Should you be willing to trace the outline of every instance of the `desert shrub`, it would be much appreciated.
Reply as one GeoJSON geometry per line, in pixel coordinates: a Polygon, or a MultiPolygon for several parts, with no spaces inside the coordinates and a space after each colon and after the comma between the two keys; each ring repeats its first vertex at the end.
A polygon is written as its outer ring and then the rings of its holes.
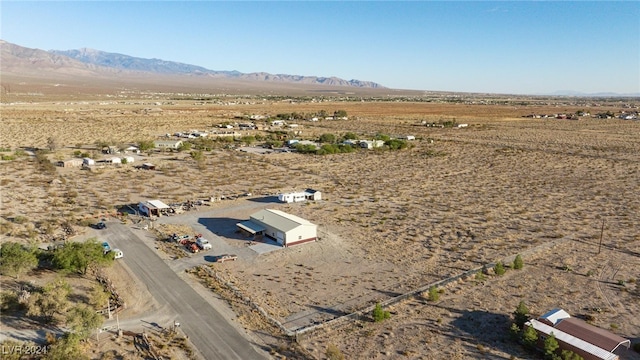
{"type": "Polygon", "coordinates": [[[378,303],[377,303],[372,313],[373,318],[375,322],[380,322],[386,319],[390,318],[390,312],[388,311],[383,310],[382,306],[378,303]]]}
{"type": "Polygon", "coordinates": [[[92,330],[100,327],[103,323],[103,317],[92,308],[84,304],[80,304],[70,309],[67,313],[67,326],[71,329],[73,333],[78,335],[82,339],[86,339],[91,334],[92,330]]]}
{"type": "Polygon", "coordinates": [[[531,348],[535,347],[536,343],[537,343],[538,337],[536,330],[533,327],[530,326],[526,327],[522,334],[522,338],[521,339],[523,344],[528,347],[531,348]]]}
{"type": "Polygon", "coordinates": [[[332,344],[329,344],[326,349],[325,354],[328,360],[344,360],[344,356],[336,345],[332,344]]]}
{"type": "Polygon", "coordinates": [[[155,148],[155,144],[154,141],[150,140],[141,140],[139,141],[138,142],[138,148],[141,152],[151,150],[155,148]]]}
{"type": "Polygon", "coordinates": [[[333,134],[329,133],[325,133],[320,136],[319,141],[322,143],[327,143],[332,144],[336,142],[336,136],[333,134]]]}
{"type": "Polygon", "coordinates": [[[486,280],[486,276],[485,275],[482,271],[478,271],[475,275],[475,280],[479,281],[483,281],[486,280]]]}
{"type": "Polygon", "coordinates": [[[6,312],[14,309],[18,309],[21,306],[18,295],[14,291],[10,291],[0,291],[0,311],[6,312]]]}
{"type": "Polygon", "coordinates": [[[16,157],[15,155],[3,154],[0,156],[1,160],[8,161],[12,161],[16,159],[16,157]]]}
{"type": "Polygon", "coordinates": [[[69,304],[68,297],[71,291],[70,285],[63,278],[58,278],[44,287],[41,292],[33,293],[29,298],[27,306],[28,310],[26,315],[31,316],[42,316],[50,323],[54,322],[54,315],[65,312],[69,304]]]}
{"type": "Polygon", "coordinates": [[[514,324],[518,326],[519,328],[523,328],[525,323],[529,320],[529,310],[524,302],[525,301],[520,301],[516,309],[513,314],[514,316],[514,324]]]}
{"type": "Polygon", "coordinates": [[[496,263],[493,269],[494,269],[494,273],[499,276],[504,275],[504,274],[506,271],[506,270],[502,262],[500,261],[496,263]]]}
{"type": "Polygon", "coordinates": [[[29,155],[25,151],[21,149],[20,149],[18,149],[14,151],[14,155],[17,157],[25,157],[29,155]]]}
{"type": "Polygon", "coordinates": [[[512,339],[518,339],[520,335],[521,329],[519,328],[517,324],[513,323],[512,324],[509,331],[509,332],[512,339]]]}
{"type": "Polygon", "coordinates": [[[517,269],[515,270],[522,269],[524,265],[524,264],[523,260],[520,254],[518,254],[514,260],[513,265],[513,269],[517,269]]]}
{"type": "Polygon", "coordinates": [[[21,244],[13,242],[4,242],[0,247],[0,273],[18,278],[22,274],[26,273],[38,266],[38,260],[35,254],[32,250],[26,248],[21,244]]]}
{"type": "Polygon", "coordinates": [[[429,288],[428,299],[428,300],[434,302],[439,300],[440,292],[439,294],[438,290],[436,286],[432,286],[429,288]]]}
{"type": "Polygon", "coordinates": [[[577,354],[572,351],[568,350],[562,350],[561,355],[562,356],[560,356],[562,360],[584,360],[584,358],[577,354]]]}
{"type": "Polygon", "coordinates": [[[394,150],[404,149],[407,148],[408,144],[406,141],[398,139],[391,139],[386,141],[385,140],[385,145],[389,147],[389,149],[394,150]]]}
{"type": "Polygon", "coordinates": [[[554,360],[557,358],[556,351],[559,347],[559,345],[553,333],[551,333],[544,341],[543,351],[546,359],[554,360]]]}
{"type": "Polygon", "coordinates": [[[345,140],[353,140],[357,139],[357,135],[354,133],[352,132],[348,132],[344,134],[342,138],[345,140]]]}
{"type": "Polygon", "coordinates": [[[316,153],[317,149],[317,148],[315,145],[311,144],[295,144],[295,148],[297,152],[305,154],[306,153],[316,153]]]}

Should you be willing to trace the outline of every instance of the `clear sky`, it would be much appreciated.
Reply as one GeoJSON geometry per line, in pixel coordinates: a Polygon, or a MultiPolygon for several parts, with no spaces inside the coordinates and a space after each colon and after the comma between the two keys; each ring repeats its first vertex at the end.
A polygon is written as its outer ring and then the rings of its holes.
{"type": "Polygon", "coordinates": [[[503,1],[499,2],[360,1],[350,2],[328,1],[256,2],[234,1],[119,1],[43,2],[4,0],[0,3],[2,39],[29,48],[66,50],[84,47],[146,58],[156,58],[202,66],[212,70],[230,70],[322,76],[374,81],[391,88],[445,91],[539,94],[565,90],[593,93],[601,92],[640,93],[640,1],[552,2],[503,1]]]}

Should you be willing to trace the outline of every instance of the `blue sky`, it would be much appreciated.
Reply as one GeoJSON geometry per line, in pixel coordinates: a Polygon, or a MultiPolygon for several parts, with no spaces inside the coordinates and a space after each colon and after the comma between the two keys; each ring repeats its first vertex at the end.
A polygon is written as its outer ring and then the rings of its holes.
{"type": "Polygon", "coordinates": [[[552,93],[558,90],[572,90],[587,93],[605,92],[640,93],[640,1],[556,2],[535,2],[513,1],[498,2],[358,1],[354,2],[314,1],[277,2],[211,1],[180,2],[158,1],[122,1],[42,2],[5,0],[0,3],[1,21],[0,38],[22,46],[47,50],[67,50],[85,47],[147,58],[155,58],[198,65],[213,70],[230,70],[324,76],[374,81],[388,87],[403,89],[530,94],[552,93]]]}

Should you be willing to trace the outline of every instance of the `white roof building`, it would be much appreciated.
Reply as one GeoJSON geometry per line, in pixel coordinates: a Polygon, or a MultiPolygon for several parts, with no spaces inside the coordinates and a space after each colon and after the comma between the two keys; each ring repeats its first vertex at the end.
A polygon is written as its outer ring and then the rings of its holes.
{"type": "Polygon", "coordinates": [[[251,215],[249,220],[237,224],[238,228],[255,236],[259,236],[264,235],[273,239],[281,245],[286,247],[307,242],[311,242],[317,240],[317,226],[309,221],[282,211],[273,209],[263,209],[251,215]]]}

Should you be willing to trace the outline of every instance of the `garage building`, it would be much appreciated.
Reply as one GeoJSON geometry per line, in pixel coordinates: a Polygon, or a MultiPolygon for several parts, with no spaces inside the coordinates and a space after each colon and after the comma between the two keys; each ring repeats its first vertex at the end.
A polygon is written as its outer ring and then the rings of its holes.
{"type": "Polygon", "coordinates": [[[160,200],[146,200],[148,201],[143,201],[138,204],[138,210],[143,214],[149,217],[156,216],[161,216],[163,211],[171,208],[160,200]]]}
{"type": "Polygon", "coordinates": [[[317,238],[317,225],[299,217],[274,209],[263,209],[251,215],[250,220],[237,224],[238,228],[255,236],[264,235],[273,239],[281,245],[285,247],[315,241],[317,238]]]}

